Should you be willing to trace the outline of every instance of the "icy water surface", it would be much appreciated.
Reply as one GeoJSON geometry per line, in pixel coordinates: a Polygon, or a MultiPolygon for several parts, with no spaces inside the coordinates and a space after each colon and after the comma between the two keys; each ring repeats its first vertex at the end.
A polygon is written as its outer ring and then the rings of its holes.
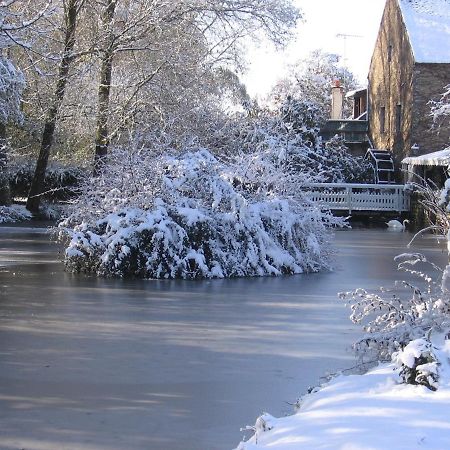
{"type": "MultiPolygon", "coordinates": [[[[399,277],[392,257],[404,251],[411,235],[387,230],[354,230],[337,232],[336,243],[338,253],[335,272],[277,278],[222,280],[196,282],[104,280],[66,274],[59,262],[58,246],[49,242],[42,228],[0,227],[0,448],[35,450],[119,450],[138,449],[161,450],[222,450],[234,448],[242,436],[238,428],[252,423],[264,410],[277,415],[292,413],[291,403],[326,373],[353,366],[354,360],[347,348],[361,331],[347,320],[348,312],[336,296],[337,292],[357,287],[386,286],[399,277]]],[[[433,239],[420,240],[419,245],[442,264],[446,257],[433,239]]]]}

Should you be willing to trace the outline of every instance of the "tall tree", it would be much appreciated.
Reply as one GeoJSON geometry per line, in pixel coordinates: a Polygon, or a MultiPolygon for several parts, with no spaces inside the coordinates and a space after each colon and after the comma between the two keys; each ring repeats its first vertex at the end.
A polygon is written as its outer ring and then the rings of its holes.
{"type": "MultiPolygon", "coordinates": [[[[152,69],[143,70],[142,76],[127,86],[121,78],[121,89],[135,99],[140,91],[147,89],[154,81],[163,68],[170,79],[180,71],[186,71],[186,66],[194,63],[189,57],[202,62],[205,73],[210,72],[214,66],[223,63],[229,64],[238,60],[238,42],[250,35],[254,37],[264,31],[276,44],[283,44],[299,16],[297,11],[291,4],[290,0],[226,0],[219,2],[212,2],[208,0],[138,0],[131,2],[124,0],[109,0],[103,4],[99,52],[101,56],[95,148],[95,171],[98,173],[102,161],[107,152],[111,134],[108,129],[108,122],[111,118],[111,99],[114,76],[113,71],[118,63],[128,57],[133,59],[133,64],[142,67],[142,58],[152,69]],[[188,48],[189,45],[199,50],[195,56],[188,48]]],[[[180,91],[180,86],[174,86],[174,92],[180,91]]],[[[161,87],[165,81],[159,80],[161,87]]],[[[184,80],[188,86],[190,80],[184,80]]],[[[123,103],[129,106],[128,100],[123,103]]]]}
{"type": "Polygon", "coordinates": [[[0,2],[0,205],[10,203],[9,186],[6,174],[7,158],[7,125],[14,123],[21,123],[23,119],[21,108],[22,93],[25,86],[25,79],[23,74],[12,61],[9,54],[11,49],[17,47],[31,47],[23,40],[22,35],[24,31],[34,26],[46,13],[49,7],[49,3],[45,4],[42,9],[37,11],[35,15],[31,15],[27,7],[30,2],[23,2],[19,5],[14,1],[0,2]]]}
{"type": "Polygon", "coordinates": [[[40,150],[33,178],[28,197],[26,206],[29,211],[36,213],[39,211],[41,196],[43,189],[46,171],[51,148],[53,142],[56,124],[59,110],[63,101],[69,77],[70,66],[74,59],[74,50],[78,17],[85,0],[63,0],[64,14],[64,45],[60,62],[55,90],[52,100],[48,109],[44,126],[40,150]]]}
{"type": "Polygon", "coordinates": [[[112,74],[113,59],[116,48],[116,37],[113,30],[115,13],[117,4],[117,0],[107,0],[106,4],[102,13],[101,22],[101,29],[105,38],[105,44],[101,52],[101,60],[100,75],[98,91],[98,106],[95,145],[94,174],[99,174],[103,160],[106,155],[109,141],[108,128],[108,119],[110,98],[112,74]]]}

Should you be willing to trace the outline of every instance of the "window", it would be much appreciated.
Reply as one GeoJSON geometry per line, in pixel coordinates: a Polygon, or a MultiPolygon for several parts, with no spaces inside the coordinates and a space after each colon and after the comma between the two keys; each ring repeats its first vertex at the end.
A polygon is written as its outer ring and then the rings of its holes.
{"type": "Polygon", "coordinates": [[[402,104],[401,106],[400,104],[396,106],[396,131],[397,133],[401,133],[402,119],[402,104]]]}
{"type": "Polygon", "coordinates": [[[386,129],[385,130],[386,120],[386,109],[384,106],[380,108],[380,129],[381,133],[385,133],[386,129]]]}
{"type": "Polygon", "coordinates": [[[393,48],[392,44],[389,44],[388,49],[388,62],[391,62],[392,60],[392,54],[393,48]]]}

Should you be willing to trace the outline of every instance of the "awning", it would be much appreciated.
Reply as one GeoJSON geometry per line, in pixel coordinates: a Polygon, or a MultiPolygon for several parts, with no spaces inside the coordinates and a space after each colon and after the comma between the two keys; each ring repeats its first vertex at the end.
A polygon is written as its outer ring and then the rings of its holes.
{"type": "Polygon", "coordinates": [[[413,166],[450,166],[450,147],[443,150],[414,157],[408,157],[403,159],[402,164],[413,166]]]}

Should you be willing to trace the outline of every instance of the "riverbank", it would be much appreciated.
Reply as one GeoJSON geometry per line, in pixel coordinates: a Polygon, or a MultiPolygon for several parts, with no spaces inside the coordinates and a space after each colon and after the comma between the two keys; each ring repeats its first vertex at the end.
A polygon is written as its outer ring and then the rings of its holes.
{"type": "Polygon", "coordinates": [[[295,415],[278,419],[266,414],[258,418],[254,428],[255,434],[248,442],[241,442],[236,450],[339,450],[412,450],[417,449],[446,450],[450,448],[450,426],[448,419],[450,396],[450,342],[441,335],[433,338],[433,343],[439,363],[438,367],[439,379],[436,392],[424,386],[405,384],[399,374],[398,363],[383,364],[363,375],[338,376],[315,392],[305,396],[301,401],[299,412],[295,415]]]}

